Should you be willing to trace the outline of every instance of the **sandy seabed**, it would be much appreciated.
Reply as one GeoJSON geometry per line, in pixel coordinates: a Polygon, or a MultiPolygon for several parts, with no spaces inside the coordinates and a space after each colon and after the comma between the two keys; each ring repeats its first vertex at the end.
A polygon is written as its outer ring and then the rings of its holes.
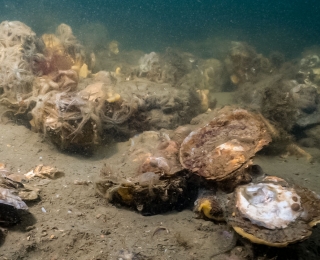
{"type": "MultiPolygon", "coordinates": [[[[34,178],[28,184],[41,189],[40,200],[28,204],[29,212],[22,213],[22,221],[17,225],[5,229],[1,238],[0,251],[0,259],[143,259],[246,259],[246,247],[240,243],[232,250],[231,254],[222,254],[212,258],[210,257],[227,247],[233,238],[226,224],[219,224],[201,219],[196,219],[191,209],[186,209],[180,212],[170,212],[166,214],[145,217],[136,212],[109,204],[95,193],[94,182],[97,178],[106,158],[114,164],[120,163],[113,159],[113,155],[123,146],[128,146],[128,142],[102,147],[90,158],[62,153],[53,145],[45,141],[41,135],[33,132],[24,127],[9,123],[0,125],[0,162],[4,163],[13,173],[26,173],[39,164],[54,166],[65,173],[65,176],[54,180],[34,178]],[[89,181],[87,185],[74,185],[76,180],[83,181],[89,181]]],[[[320,194],[319,162],[309,163],[303,158],[298,159],[294,157],[283,158],[257,155],[254,162],[262,167],[267,174],[279,176],[304,186],[320,194]]],[[[295,245],[297,252],[301,252],[300,259],[317,259],[319,252],[320,231],[317,226],[311,238],[305,242],[295,245]]],[[[280,257],[276,258],[261,257],[257,259],[285,259],[280,257]]],[[[258,249],[268,252],[267,248],[258,249]]],[[[280,250],[277,254],[284,252],[280,250]]]]}

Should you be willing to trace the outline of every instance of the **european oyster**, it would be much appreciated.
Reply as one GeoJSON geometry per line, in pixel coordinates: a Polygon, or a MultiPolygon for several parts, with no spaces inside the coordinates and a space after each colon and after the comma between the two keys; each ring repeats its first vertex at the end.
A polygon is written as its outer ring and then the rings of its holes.
{"type": "Polygon", "coordinates": [[[182,208],[191,202],[196,194],[197,188],[197,184],[194,180],[193,175],[183,169],[178,160],[178,145],[165,133],[159,133],[151,131],[147,131],[130,139],[130,147],[126,146],[119,148],[118,157],[113,157],[108,160],[115,160],[119,163],[112,163],[115,167],[109,170],[106,167],[101,173],[101,178],[96,183],[96,187],[97,193],[106,198],[113,203],[119,203],[133,208],[145,215],[156,214],[170,210],[182,208]]]}
{"type": "Polygon", "coordinates": [[[240,186],[236,189],[226,208],[227,221],[234,229],[239,234],[254,243],[277,247],[284,247],[291,243],[306,239],[312,234],[312,227],[319,222],[319,207],[320,203],[319,196],[307,189],[296,186],[290,187],[290,185],[282,179],[270,175],[259,183],[240,186]],[[312,203],[313,207],[309,207],[312,203]]]}
{"type": "Polygon", "coordinates": [[[217,117],[204,126],[190,133],[183,141],[180,148],[180,161],[183,167],[207,179],[218,181],[229,179],[240,173],[251,164],[251,159],[262,147],[270,142],[271,138],[267,131],[266,127],[259,116],[242,109],[234,109],[227,107],[220,110],[217,117]]]}

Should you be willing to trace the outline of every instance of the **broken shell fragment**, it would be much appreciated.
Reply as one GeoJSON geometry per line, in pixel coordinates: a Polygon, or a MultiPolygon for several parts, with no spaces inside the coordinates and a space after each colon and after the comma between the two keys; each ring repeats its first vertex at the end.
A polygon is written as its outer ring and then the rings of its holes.
{"type": "Polygon", "coordinates": [[[0,205],[1,203],[13,206],[18,209],[27,209],[27,207],[23,201],[30,201],[38,199],[40,190],[31,186],[26,184],[22,184],[22,183],[16,180],[10,178],[10,176],[14,175],[15,174],[11,174],[7,177],[0,177],[0,205]]]}
{"type": "Polygon", "coordinates": [[[19,190],[19,192],[18,194],[21,199],[25,201],[33,201],[38,199],[39,197],[40,189],[35,188],[28,185],[24,185],[24,188],[19,190]]]}
{"type": "Polygon", "coordinates": [[[22,183],[14,181],[6,177],[0,177],[0,225],[4,225],[7,226],[11,225],[16,224],[21,220],[19,214],[19,210],[28,210],[28,206],[26,204],[23,200],[35,198],[35,200],[38,196],[38,194],[34,194],[26,187],[22,183]]]}
{"type": "Polygon", "coordinates": [[[17,209],[22,209],[27,210],[28,208],[26,204],[22,200],[19,196],[15,195],[15,190],[3,188],[0,187],[0,204],[4,204],[12,206],[16,208],[17,209]]]}
{"type": "Polygon", "coordinates": [[[28,179],[34,178],[32,177],[36,176],[42,178],[46,178],[55,179],[64,176],[64,173],[58,170],[54,167],[50,166],[45,166],[41,164],[41,165],[36,166],[35,169],[33,169],[24,175],[28,179]]]}

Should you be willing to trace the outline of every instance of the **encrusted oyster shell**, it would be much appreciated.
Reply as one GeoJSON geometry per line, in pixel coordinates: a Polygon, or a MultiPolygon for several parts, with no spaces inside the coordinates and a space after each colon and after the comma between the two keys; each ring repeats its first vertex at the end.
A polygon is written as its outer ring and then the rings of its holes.
{"type": "Polygon", "coordinates": [[[185,168],[207,179],[215,180],[219,181],[230,178],[251,164],[250,160],[262,147],[270,142],[271,138],[264,124],[259,116],[242,109],[234,109],[227,107],[220,110],[217,117],[204,126],[190,133],[184,140],[181,145],[180,152],[180,162],[185,168]]]}
{"type": "Polygon", "coordinates": [[[111,169],[102,171],[101,178],[96,183],[96,192],[113,203],[119,203],[133,208],[146,215],[155,214],[174,209],[179,209],[184,207],[191,202],[197,191],[195,182],[191,179],[195,176],[183,169],[178,160],[178,147],[175,141],[171,140],[166,133],[159,133],[151,131],[147,131],[134,137],[128,142],[129,146],[124,144],[119,148],[118,157],[112,157],[107,161],[107,165],[116,165],[111,169]],[[121,163],[109,163],[111,160],[116,160],[121,163]]]}
{"type": "MultiPolygon", "coordinates": [[[[269,186],[271,190],[277,189],[275,200],[279,200],[278,205],[283,207],[285,211],[292,209],[293,214],[288,214],[292,216],[282,215],[282,220],[278,209],[274,208],[268,208],[271,197],[266,194],[265,199],[259,201],[256,213],[259,215],[255,220],[253,214],[247,214],[243,211],[250,210],[250,208],[244,209],[240,204],[239,195],[244,189],[253,186],[251,184],[240,186],[236,189],[226,207],[227,222],[233,227],[235,231],[252,242],[277,247],[284,247],[291,243],[306,239],[312,234],[312,227],[319,222],[320,202],[319,196],[307,189],[296,186],[290,187],[288,183],[278,178],[266,178],[258,184],[262,186],[264,185],[269,186]],[[274,215],[270,221],[262,222],[260,213],[268,211],[274,215]],[[289,196],[284,198],[284,194],[289,196]],[[282,201],[287,199],[287,202],[282,201]]],[[[262,193],[258,194],[253,194],[252,198],[257,198],[262,195],[263,191],[261,188],[262,193]]]]}

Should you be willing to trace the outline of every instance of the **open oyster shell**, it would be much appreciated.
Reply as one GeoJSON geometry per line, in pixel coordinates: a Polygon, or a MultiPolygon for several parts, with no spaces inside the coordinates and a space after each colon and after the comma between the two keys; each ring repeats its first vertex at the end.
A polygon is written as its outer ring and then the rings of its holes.
{"type": "Polygon", "coordinates": [[[22,199],[20,195],[20,192],[25,190],[22,183],[13,181],[8,178],[4,177],[0,175],[0,226],[7,226],[15,224],[19,222],[20,218],[17,210],[28,210],[28,206],[26,204],[22,199]]]}
{"type": "Polygon", "coordinates": [[[291,243],[303,240],[309,237],[312,232],[312,226],[319,222],[319,214],[320,204],[319,196],[307,189],[295,186],[291,187],[282,179],[275,177],[272,178],[268,177],[258,184],[251,184],[240,186],[236,189],[226,207],[227,222],[232,226],[237,233],[254,243],[277,247],[284,247],[291,243]]]}

